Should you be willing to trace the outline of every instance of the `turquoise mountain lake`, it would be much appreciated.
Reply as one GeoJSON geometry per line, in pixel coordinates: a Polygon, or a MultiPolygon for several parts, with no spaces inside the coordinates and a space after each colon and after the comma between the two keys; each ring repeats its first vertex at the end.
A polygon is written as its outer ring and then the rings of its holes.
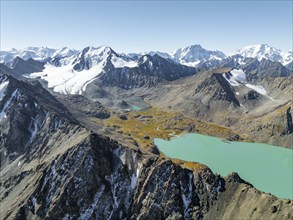
{"type": "Polygon", "coordinates": [[[140,107],[136,105],[132,105],[132,109],[133,111],[137,111],[141,110],[141,107],[140,107]]]}
{"type": "Polygon", "coordinates": [[[173,138],[169,141],[156,138],[154,139],[154,143],[158,146],[159,150],[169,157],[181,159],[187,161],[199,162],[208,166],[215,173],[225,176],[233,172],[237,172],[241,178],[251,183],[258,189],[265,192],[270,193],[280,198],[284,198],[293,199],[293,150],[264,144],[255,143],[235,142],[230,142],[222,141],[221,139],[197,134],[189,134],[173,138]]]}

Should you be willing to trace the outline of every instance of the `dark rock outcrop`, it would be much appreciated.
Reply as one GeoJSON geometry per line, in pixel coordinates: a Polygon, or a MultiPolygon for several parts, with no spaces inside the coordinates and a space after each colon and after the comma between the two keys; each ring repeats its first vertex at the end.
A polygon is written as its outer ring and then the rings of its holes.
{"type": "Polygon", "coordinates": [[[0,125],[1,132],[0,133],[0,139],[1,147],[5,148],[8,154],[10,154],[9,158],[13,159],[25,152],[31,151],[34,145],[34,140],[39,132],[51,133],[59,129],[66,131],[68,128],[69,124],[78,124],[78,122],[64,106],[53,96],[48,92],[36,81],[31,82],[30,84],[17,80],[10,76],[4,75],[0,72],[0,79],[1,83],[6,82],[7,86],[4,92],[4,97],[1,98],[0,105],[1,116],[0,125]]]}
{"type": "Polygon", "coordinates": [[[247,93],[248,94],[244,96],[244,99],[251,100],[258,100],[260,98],[260,94],[253,90],[251,90],[247,93]]]}
{"type": "Polygon", "coordinates": [[[245,64],[241,65],[240,68],[244,70],[248,81],[262,80],[263,78],[270,77],[274,78],[281,77],[285,77],[292,76],[293,73],[287,68],[280,63],[278,62],[274,62],[269,60],[263,59],[260,61],[254,58],[248,58],[245,60],[245,64]]]}
{"type": "Polygon", "coordinates": [[[206,79],[196,88],[195,93],[199,93],[201,92],[208,93],[212,95],[212,99],[216,100],[220,100],[227,101],[232,103],[236,106],[240,106],[239,102],[235,96],[235,91],[234,89],[223,76],[223,74],[219,73],[213,73],[211,76],[206,79]]]}
{"type": "Polygon", "coordinates": [[[106,68],[108,70],[104,72],[100,77],[101,82],[105,85],[112,86],[117,86],[124,89],[129,89],[141,87],[145,86],[150,87],[156,85],[160,82],[167,81],[172,81],[178,79],[182,77],[189,76],[195,74],[198,70],[195,68],[184,66],[169,60],[163,58],[158,55],[151,56],[149,55],[145,55],[140,58],[138,62],[138,66],[133,68],[126,67],[120,68],[114,68],[110,61],[106,68]]]}
{"type": "Polygon", "coordinates": [[[85,116],[98,118],[101,119],[105,119],[110,117],[110,112],[105,108],[97,101],[93,101],[81,95],[70,95],[65,97],[61,96],[60,98],[67,107],[70,107],[70,109],[74,109],[76,112],[83,113],[85,116]]]}
{"type": "Polygon", "coordinates": [[[77,71],[80,71],[86,69],[84,70],[88,70],[90,67],[90,63],[89,63],[90,61],[85,59],[85,54],[89,51],[90,47],[85,47],[87,48],[84,48],[77,58],[75,60],[73,63],[74,64],[73,69],[77,71]]]}
{"type": "Polygon", "coordinates": [[[293,127],[292,116],[290,112],[291,108],[290,106],[286,111],[287,126],[287,132],[285,133],[289,134],[293,133],[293,127]]]}
{"type": "Polygon", "coordinates": [[[128,119],[126,115],[119,115],[119,118],[122,120],[127,120],[128,119]]]}
{"type": "Polygon", "coordinates": [[[21,75],[28,74],[36,72],[41,72],[44,68],[45,63],[43,62],[37,61],[31,58],[27,60],[24,60],[19,57],[17,57],[14,59],[11,69],[12,67],[12,70],[21,75]]]}

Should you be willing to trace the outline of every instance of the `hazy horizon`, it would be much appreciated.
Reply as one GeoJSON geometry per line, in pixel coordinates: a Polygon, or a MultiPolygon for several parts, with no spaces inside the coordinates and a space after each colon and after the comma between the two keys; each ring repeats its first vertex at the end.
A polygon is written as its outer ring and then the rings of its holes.
{"type": "Polygon", "coordinates": [[[106,45],[121,53],[137,53],[149,51],[160,51],[170,53],[176,49],[196,44],[200,44],[204,48],[210,50],[220,50],[227,54],[249,45],[266,44],[284,51],[292,51],[292,1],[205,1],[161,1],[157,2],[151,1],[112,1],[106,2],[100,1],[1,1],[1,50],[6,51],[14,48],[21,49],[32,46],[55,48],[67,47],[77,49],[81,49],[87,46],[97,46],[106,45]]]}
{"type": "MultiPolygon", "coordinates": [[[[118,51],[110,45],[89,45],[85,47],[92,47],[96,48],[104,46],[107,46],[114,50],[115,52],[120,53],[130,54],[133,53],[142,54],[152,52],[161,52],[170,54],[175,51],[168,52],[168,51],[155,50],[141,51],[131,51],[126,53],[125,51],[118,51]]],[[[15,49],[15,50],[19,51],[27,49],[31,47],[35,47],[42,48],[40,47],[57,50],[68,47],[67,48],[75,50],[81,50],[85,48],[76,48],[64,46],[62,47],[56,48],[44,46],[39,46],[31,45],[26,47],[20,48],[11,48],[7,50],[3,50],[1,49],[0,51],[7,51],[7,52],[11,51],[15,49]]],[[[225,52],[224,51],[225,55],[229,55],[231,53],[235,52],[240,49],[243,49],[245,46],[244,47],[236,49],[236,50],[225,52]]],[[[212,48],[207,48],[202,45],[201,45],[204,49],[214,51],[217,50],[212,48]]],[[[195,45],[196,44],[191,44],[193,45],[188,45],[181,47],[182,48],[195,45]]],[[[277,49],[281,49],[279,48],[277,48],[273,46],[275,45],[269,45],[267,46],[273,47],[277,49]]],[[[282,52],[285,52],[292,51],[292,49],[287,51],[286,50],[282,50],[282,52]]],[[[251,45],[245,45],[248,46],[252,46],[257,44],[253,44],[251,45]]],[[[176,48],[179,49],[181,49],[180,48],[176,48]]],[[[263,44],[265,44],[264,42],[263,44]]],[[[223,52],[222,50],[221,52],[223,52]]]]}

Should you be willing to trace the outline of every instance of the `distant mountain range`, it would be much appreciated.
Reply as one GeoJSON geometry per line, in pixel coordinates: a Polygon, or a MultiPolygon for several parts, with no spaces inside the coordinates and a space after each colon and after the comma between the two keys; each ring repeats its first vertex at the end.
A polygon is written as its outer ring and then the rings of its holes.
{"type": "MultiPolygon", "coordinates": [[[[98,79],[104,85],[113,86],[117,86],[124,89],[129,89],[143,87],[149,87],[164,81],[173,81],[180,78],[193,75],[201,70],[219,67],[244,68],[250,70],[263,66],[264,68],[272,66],[271,62],[278,62],[274,66],[278,69],[274,74],[287,76],[290,75],[289,70],[292,66],[292,52],[284,52],[265,44],[246,47],[228,56],[220,51],[215,51],[207,50],[199,45],[194,45],[179,49],[170,54],[161,52],[156,52],[152,51],[144,54],[137,54],[133,53],[129,54],[118,53],[108,46],[92,47],[87,47],[81,50],[77,50],[64,47],[60,49],[54,49],[42,47],[29,47],[22,50],[1,51],[0,62],[4,64],[18,73],[30,78],[41,78],[48,82],[48,87],[59,93],[66,94],[83,94],[89,84],[98,79]]],[[[264,75],[269,75],[271,71],[267,71],[268,73],[264,75]]],[[[258,73],[257,77],[263,75],[258,73]]]]}
{"type": "Polygon", "coordinates": [[[260,44],[258,45],[253,45],[245,47],[244,48],[233,53],[233,55],[237,55],[238,54],[244,57],[245,58],[249,57],[253,58],[257,58],[259,60],[263,59],[267,59],[272,61],[276,61],[281,63],[285,66],[291,63],[292,63],[292,51],[284,52],[279,49],[277,49],[266,44],[260,44]]]}
{"type": "Polygon", "coordinates": [[[87,50],[90,51],[87,58],[94,58],[102,55],[101,51],[105,50],[113,52],[117,58],[113,58],[114,63],[121,66],[135,65],[136,64],[130,61],[136,61],[142,56],[147,54],[152,56],[156,54],[166,59],[169,59],[187,66],[199,67],[207,63],[217,63],[228,58],[235,57],[240,61],[246,58],[257,58],[258,60],[265,59],[278,62],[287,67],[292,68],[292,51],[285,52],[265,44],[260,44],[256,45],[250,45],[227,55],[221,51],[213,50],[208,50],[199,45],[193,45],[176,50],[169,54],[164,52],[154,51],[143,53],[139,53],[119,54],[115,52],[108,46],[94,47],[89,47],[79,50],[72,49],[65,47],[58,49],[53,49],[45,47],[28,47],[21,50],[13,49],[9,51],[1,51],[0,58],[0,62],[10,66],[12,65],[14,59],[17,57],[27,60],[30,58],[41,61],[46,61],[49,59],[62,59],[65,64],[69,63],[71,59],[70,58],[75,59],[87,50]]]}

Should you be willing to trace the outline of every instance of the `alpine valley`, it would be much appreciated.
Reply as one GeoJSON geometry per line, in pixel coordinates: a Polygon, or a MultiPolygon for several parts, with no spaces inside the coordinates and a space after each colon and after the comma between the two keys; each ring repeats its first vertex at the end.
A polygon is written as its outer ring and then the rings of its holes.
{"type": "Polygon", "coordinates": [[[225,176],[214,173],[208,166],[200,163],[171,158],[162,153],[154,143],[154,138],[170,139],[185,133],[197,133],[220,138],[227,143],[242,142],[264,143],[292,150],[293,136],[292,108],[293,96],[293,68],[292,51],[285,52],[265,44],[248,46],[227,55],[221,51],[205,49],[198,44],[179,49],[169,54],[164,52],[132,53],[118,53],[108,46],[90,47],[78,50],[68,48],[54,49],[39,47],[30,47],[20,50],[0,51],[0,156],[1,160],[0,187],[0,219],[7,219],[162,219],[293,219],[293,198],[280,198],[256,188],[235,172],[225,176]]]}

